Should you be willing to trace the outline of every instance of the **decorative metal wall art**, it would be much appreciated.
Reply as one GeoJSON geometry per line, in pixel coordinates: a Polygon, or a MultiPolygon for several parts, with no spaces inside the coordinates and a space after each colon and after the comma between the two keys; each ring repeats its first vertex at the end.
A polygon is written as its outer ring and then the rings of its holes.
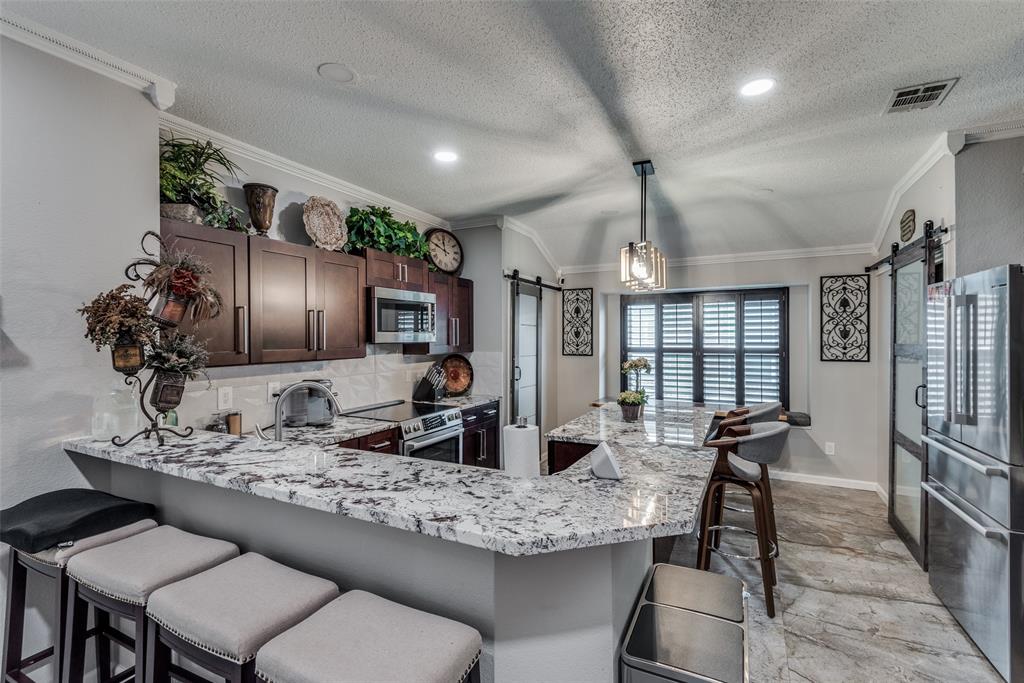
{"type": "Polygon", "coordinates": [[[821,310],[821,326],[820,357],[822,361],[869,362],[869,277],[866,273],[853,275],[822,276],[820,280],[821,310]]]}
{"type": "Polygon", "coordinates": [[[563,330],[562,351],[563,356],[593,356],[593,288],[562,289],[562,326],[563,330]]]}

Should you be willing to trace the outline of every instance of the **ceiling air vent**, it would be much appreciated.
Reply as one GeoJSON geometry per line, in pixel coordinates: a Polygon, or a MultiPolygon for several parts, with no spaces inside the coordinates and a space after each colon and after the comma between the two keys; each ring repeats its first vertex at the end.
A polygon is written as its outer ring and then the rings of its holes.
{"type": "Polygon", "coordinates": [[[947,80],[900,88],[894,91],[886,109],[885,113],[901,112],[935,107],[941,104],[959,78],[953,78],[947,80]]]}

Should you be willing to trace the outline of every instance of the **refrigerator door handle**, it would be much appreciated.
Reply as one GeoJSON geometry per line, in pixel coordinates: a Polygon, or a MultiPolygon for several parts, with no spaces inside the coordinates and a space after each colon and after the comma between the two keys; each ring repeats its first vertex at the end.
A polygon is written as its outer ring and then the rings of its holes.
{"type": "Polygon", "coordinates": [[[1006,533],[1000,529],[984,526],[976,521],[969,515],[961,510],[955,503],[949,500],[934,487],[926,482],[922,482],[921,487],[934,499],[959,518],[973,530],[987,538],[1000,540],[1008,544],[1008,539],[1006,533]]]}
{"type": "Polygon", "coordinates": [[[1009,473],[1007,469],[1001,467],[987,466],[927,436],[921,435],[922,440],[930,446],[982,474],[989,477],[1001,477],[1009,479],[1009,473]]]}
{"type": "Polygon", "coordinates": [[[956,338],[955,329],[955,317],[956,313],[955,296],[950,295],[945,298],[946,322],[944,333],[945,337],[945,371],[944,420],[948,423],[955,423],[954,416],[954,405],[956,393],[955,388],[955,347],[954,343],[956,338]]]}

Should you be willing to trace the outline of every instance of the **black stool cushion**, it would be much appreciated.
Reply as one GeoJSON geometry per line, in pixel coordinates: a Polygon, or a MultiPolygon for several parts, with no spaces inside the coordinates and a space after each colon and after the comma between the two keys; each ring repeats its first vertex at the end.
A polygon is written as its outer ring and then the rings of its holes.
{"type": "Polygon", "coordinates": [[[75,541],[112,530],[154,516],[155,508],[152,504],[131,500],[100,491],[89,489],[64,489],[35,496],[0,512],[0,540],[23,552],[36,553],[64,542],[75,541]]]}

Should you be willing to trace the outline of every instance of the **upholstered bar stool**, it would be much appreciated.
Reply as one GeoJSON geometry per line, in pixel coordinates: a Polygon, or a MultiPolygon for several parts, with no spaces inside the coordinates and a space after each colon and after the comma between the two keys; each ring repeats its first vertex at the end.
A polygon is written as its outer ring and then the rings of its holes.
{"type": "Polygon", "coordinates": [[[273,683],[356,683],[394,681],[415,681],[419,683],[456,683],[463,681],[478,683],[480,677],[479,658],[482,643],[480,633],[468,625],[401,605],[367,592],[354,590],[344,594],[300,623],[271,640],[259,650],[256,659],[256,674],[260,679],[273,683]]]}
{"type": "MultiPolygon", "coordinates": [[[[10,546],[3,656],[3,681],[30,681],[27,671],[50,660],[55,681],[61,673],[68,587],[66,564],[75,555],[95,547],[116,541],[155,527],[157,523],[150,518],[155,510],[152,505],[89,489],[63,489],[33,497],[0,513],[0,538],[10,546]],[[29,572],[50,581],[54,588],[54,644],[26,657],[23,652],[26,594],[29,572]]],[[[98,667],[103,671],[104,663],[109,661],[109,645],[102,637],[95,640],[98,667]]],[[[99,629],[99,622],[89,635],[94,635],[99,629]]]]}
{"type": "MultiPolygon", "coordinates": [[[[339,590],[334,583],[287,567],[256,553],[247,553],[210,570],[160,589],[153,593],[147,607],[149,622],[147,683],[168,682],[172,673],[180,677],[181,668],[170,664],[173,651],[232,683],[255,681],[255,657],[260,647],[339,596],[339,590]]],[[[332,633],[328,649],[349,645],[341,634],[332,633]]]]}
{"type": "Polygon", "coordinates": [[[705,445],[718,448],[718,454],[703,505],[697,564],[698,569],[709,569],[711,551],[737,559],[750,559],[760,561],[767,613],[774,618],[773,586],[777,583],[774,560],[778,552],[778,546],[767,466],[779,460],[788,435],[789,427],[788,423],[775,421],[728,427],[720,438],[707,441],[705,445]],[[755,530],[720,523],[726,485],[737,486],[747,491],[752,498],[755,530]],[[756,556],[744,556],[728,555],[718,549],[713,533],[730,530],[753,534],[757,540],[758,552],[756,556]]]}
{"type": "Polygon", "coordinates": [[[238,556],[239,550],[233,543],[192,534],[166,525],[76,555],[67,564],[69,583],[67,627],[63,680],[68,683],[80,683],[84,676],[84,648],[87,635],[87,611],[91,604],[102,624],[108,624],[111,616],[125,617],[134,621],[134,638],[113,629],[107,629],[107,638],[135,652],[135,666],[112,677],[113,682],[133,677],[136,683],[144,682],[146,642],[146,605],[155,590],[207,570],[238,556]]]}

